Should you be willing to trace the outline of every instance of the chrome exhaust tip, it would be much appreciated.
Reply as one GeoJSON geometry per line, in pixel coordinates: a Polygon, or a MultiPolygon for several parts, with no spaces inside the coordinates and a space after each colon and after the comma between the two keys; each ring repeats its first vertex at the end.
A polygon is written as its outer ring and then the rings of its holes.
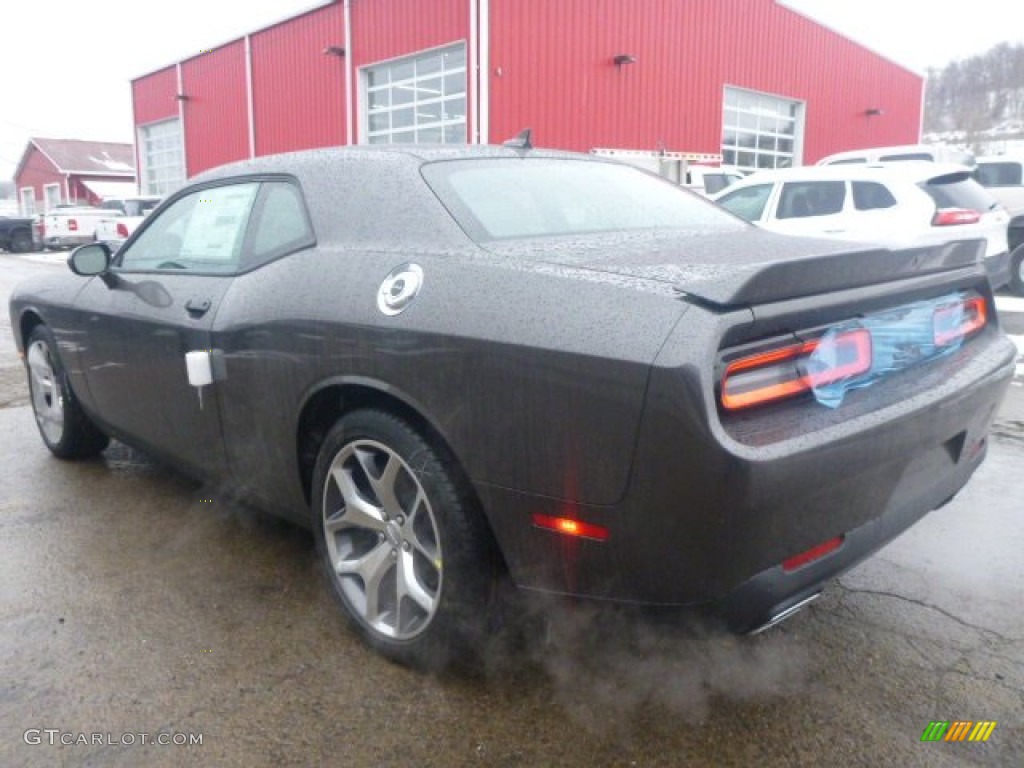
{"type": "Polygon", "coordinates": [[[812,594],[774,615],[765,623],[747,632],[749,636],[757,635],[775,626],[791,617],[817,599],[821,595],[820,591],[812,594]]]}

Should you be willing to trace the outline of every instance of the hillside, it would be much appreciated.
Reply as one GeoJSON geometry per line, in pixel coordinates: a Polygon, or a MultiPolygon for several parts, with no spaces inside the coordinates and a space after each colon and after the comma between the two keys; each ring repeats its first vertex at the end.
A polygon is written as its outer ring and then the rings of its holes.
{"type": "Polygon", "coordinates": [[[1003,43],[980,55],[954,62],[941,69],[932,69],[927,72],[924,115],[924,140],[929,141],[941,140],[966,145],[978,154],[1008,151],[1024,140],[1024,45],[1003,43]]]}

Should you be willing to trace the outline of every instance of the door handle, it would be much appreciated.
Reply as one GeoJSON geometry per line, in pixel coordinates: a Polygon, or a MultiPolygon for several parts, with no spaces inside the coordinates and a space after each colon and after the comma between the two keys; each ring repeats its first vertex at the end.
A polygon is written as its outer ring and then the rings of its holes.
{"type": "Polygon", "coordinates": [[[186,301],[185,307],[188,313],[195,317],[201,317],[207,313],[212,305],[210,299],[191,298],[186,301]]]}

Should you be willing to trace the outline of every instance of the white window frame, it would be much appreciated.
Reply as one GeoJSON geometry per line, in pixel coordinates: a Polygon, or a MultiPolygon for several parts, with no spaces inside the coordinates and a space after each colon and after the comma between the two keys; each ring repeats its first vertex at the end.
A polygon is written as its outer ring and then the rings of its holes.
{"type": "Polygon", "coordinates": [[[35,191],[34,187],[23,187],[19,189],[19,203],[21,210],[21,216],[28,217],[35,215],[36,211],[36,204],[35,191]]]}
{"type": "Polygon", "coordinates": [[[142,194],[165,196],[174,191],[185,182],[185,162],[182,138],[182,121],[177,117],[147,124],[138,127],[137,134],[140,167],[139,178],[142,194]],[[177,128],[175,132],[167,131],[162,135],[153,136],[153,131],[162,131],[173,127],[177,128]]]}
{"type": "Polygon", "coordinates": [[[747,171],[778,167],[799,166],[803,164],[803,141],[805,126],[806,102],[785,96],[727,85],[723,89],[722,128],[722,144],[723,164],[747,171]],[[791,150],[777,148],[782,141],[791,141],[791,150]],[[753,146],[743,146],[742,139],[752,140],[753,146]],[[731,135],[736,137],[735,143],[727,143],[726,139],[731,135]],[[792,132],[785,130],[786,125],[791,126],[792,132]]]}
{"type": "Polygon", "coordinates": [[[50,183],[44,185],[43,189],[44,193],[44,211],[48,212],[58,207],[61,203],[61,183],[50,183]],[[51,194],[55,191],[55,197],[51,194]]]}
{"type": "Polygon", "coordinates": [[[409,55],[374,63],[360,68],[360,113],[359,144],[421,143],[436,139],[421,137],[425,134],[432,136],[439,133],[441,143],[464,144],[468,142],[468,113],[469,109],[467,44],[464,40],[421,51],[409,55]],[[420,62],[439,56],[443,57],[441,68],[421,75],[416,71],[420,62]],[[415,86],[431,79],[438,79],[442,84],[441,91],[434,95],[421,96],[423,89],[415,86]],[[393,123],[394,114],[412,110],[412,124],[395,127],[393,123]],[[411,101],[395,105],[393,95],[397,89],[412,90],[414,95],[411,101]],[[420,119],[425,117],[416,107],[435,107],[440,105],[440,119],[420,119]],[[462,65],[447,67],[444,59],[445,53],[462,52],[462,65]],[[391,80],[395,68],[413,65],[413,76],[391,80]],[[387,93],[387,105],[370,109],[371,96],[387,93]],[[460,90],[446,91],[446,81],[457,75],[461,75],[460,90]],[[387,82],[370,85],[371,75],[387,72],[387,82]],[[386,128],[371,127],[377,118],[388,117],[386,128]],[[463,114],[450,113],[447,108],[456,106],[461,99],[463,114]],[[412,140],[395,142],[395,138],[408,138],[412,140]]]}

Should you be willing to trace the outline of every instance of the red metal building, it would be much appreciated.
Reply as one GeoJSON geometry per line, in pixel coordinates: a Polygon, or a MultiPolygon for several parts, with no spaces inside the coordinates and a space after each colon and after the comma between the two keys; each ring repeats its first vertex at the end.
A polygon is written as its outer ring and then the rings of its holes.
{"type": "Polygon", "coordinates": [[[246,157],[314,147],[362,143],[435,142],[497,143],[529,126],[538,145],[584,151],[596,148],[720,153],[725,163],[748,169],[810,163],[831,152],[867,146],[913,143],[919,139],[923,90],[922,77],[772,0],[434,0],[337,0],[132,81],[138,160],[144,192],[164,193],[201,170],[246,157]]]}
{"type": "Polygon", "coordinates": [[[21,213],[26,216],[47,211],[64,204],[98,205],[104,198],[136,194],[136,183],[133,148],[131,144],[60,139],[30,138],[14,174],[21,213]]]}

